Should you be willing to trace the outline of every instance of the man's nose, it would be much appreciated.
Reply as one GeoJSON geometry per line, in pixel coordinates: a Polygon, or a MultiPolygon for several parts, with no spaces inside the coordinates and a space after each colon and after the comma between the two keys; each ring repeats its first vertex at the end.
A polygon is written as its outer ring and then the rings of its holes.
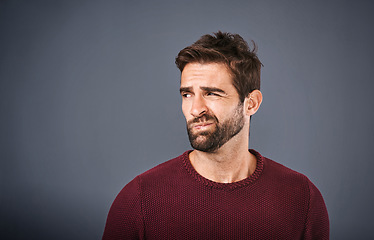
{"type": "Polygon", "coordinates": [[[191,115],[193,115],[195,117],[199,117],[203,115],[207,112],[207,107],[205,101],[202,96],[195,96],[193,100],[192,106],[191,109],[191,115]]]}

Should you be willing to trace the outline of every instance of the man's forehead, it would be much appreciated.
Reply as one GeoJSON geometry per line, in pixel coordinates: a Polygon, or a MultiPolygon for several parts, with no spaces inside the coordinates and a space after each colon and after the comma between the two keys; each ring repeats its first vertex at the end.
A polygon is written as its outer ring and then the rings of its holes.
{"type": "Polygon", "coordinates": [[[205,69],[212,68],[219,69],[223,71],[227,71],[227,73],[230,73],[230,71],[226,64],[219,62],[208,62],[204,63],[200,62],[193,62],[186,64],[182,72],[182,75],[185,70],[193,70],[197,72],[201,71],[205,69]]]}
{"type": "Polygon", "coordinates": [[[194,86],[209,87],[214,87],[219,88],[224,86],[228,87],[231,86],[233,87],[232,77],[225,64],[221,63],[188,63],[185,67],[181,75],[181,87],[190,87],[194,86]]]}

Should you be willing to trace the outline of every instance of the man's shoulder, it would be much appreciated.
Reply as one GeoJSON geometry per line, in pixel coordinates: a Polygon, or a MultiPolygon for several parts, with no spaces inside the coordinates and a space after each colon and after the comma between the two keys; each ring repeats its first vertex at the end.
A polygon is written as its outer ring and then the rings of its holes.
{"type": "Polygon", "coordinates": [[[189,151],[185,152],[179,156],[172,159],[166,161],[150,169],[139,175],[138,176],[141,180],[142,181],[151,181],[158,180],[158,181],[165,178],[170,178],[173,174],[178,174],[183,167],[183,163],[186,157],[187,159],[188,157],[189,151]]]}
{"type": "Polygon", "coordinates": [[[278,162],[266,157],[264,157],[264,161],[266,166],[270,171],[274,171],[274,173],[282,175],[294,176],[295,177],[305,178],[306,176],[303,174],[288,167],[278,162]]]}
{"type": "Polygon", "coordinates": [[[307,176],[284,165],[271,159],[265,157],[263,158],[264,164],[264,168],[263,173],[266,178],[273,180],[273,181],[283,185],[287,185],[291,187],[303,186],[307,188],[311,187],[312,183],[307,176]]]}
{"type": "Polygon", "coordinates": [[[125,186],[119,194],[120,195],[126,195],[131,196],[131,193],[136,195],[141,191],[152,191],[159,188],[161,186],[168,186],[172,182],[178,181],[180,175],[182,175],[184,158],[188,156],[188,150],[181,155],[172,159],[166,161],[138,175],[127,184],[125,186]]]}

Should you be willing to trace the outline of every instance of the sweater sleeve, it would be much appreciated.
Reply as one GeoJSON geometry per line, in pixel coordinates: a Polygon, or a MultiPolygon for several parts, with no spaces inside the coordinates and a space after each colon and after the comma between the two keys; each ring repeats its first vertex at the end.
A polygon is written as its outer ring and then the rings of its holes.
{"type": "Polygon", "coordinates": [[[314,184],[309,181],[309,188],[310,192],[309,203],[309,207],[306,222],[304,239],[307,240],[319,239],[320,240],[329,240],[329,220],[327,210],[323,198],[321,194],[314,184]]]}
{"type": "Polygon", "coordinates": [[[144,234],[142,213],[141,204],[139,177],[137,177],[126,185],[120,192],[117,196],[112,205],[108,214],[107,220],[102,240],[127,239],[143,239],[144,234]]]}

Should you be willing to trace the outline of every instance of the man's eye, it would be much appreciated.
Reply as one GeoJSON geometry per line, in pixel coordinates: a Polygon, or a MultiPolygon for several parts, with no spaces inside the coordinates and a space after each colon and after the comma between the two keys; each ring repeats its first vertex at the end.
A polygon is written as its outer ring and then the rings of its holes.
{"type": "Polygon", "coordinates": [[[221,96],[217,94],[212,92],[210,92],[206,94],[208,95],[206,96],[221,96]]]}
{"type": "Polygon", "coordinates": [[[182,96],[183,98],[187,98],[191,97],[191,94],[187,93],[183,93],[182,96]]]}

